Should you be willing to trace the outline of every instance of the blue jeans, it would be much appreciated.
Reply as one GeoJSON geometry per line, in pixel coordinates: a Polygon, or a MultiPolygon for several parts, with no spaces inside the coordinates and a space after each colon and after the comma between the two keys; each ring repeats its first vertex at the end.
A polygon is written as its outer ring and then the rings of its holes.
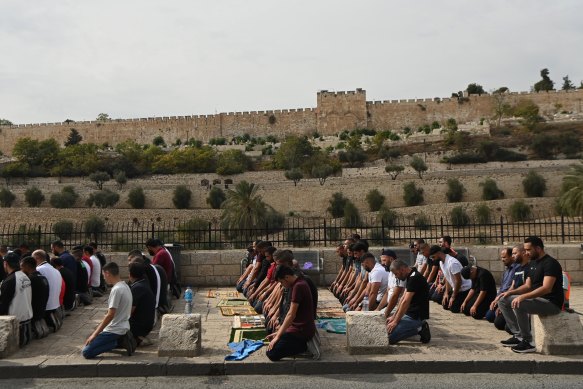
{"type": "Polygon", "coordinates": [[[418,334],[422,325],[422,320],[414,319],[407,315],[404,315],[394,330],[389,335],[389,344],[395,344],[407,338],[414,336],[418,334]]]}
{"type": "Polygon", "coordinates": [[[87,359],[93,358],[101,354],[112,350],[117,347],[119,338],[122,336],[120,335],[109,332],[101,332],[90,344],[85,346],[82,351],[83,356],[87,359]]]}

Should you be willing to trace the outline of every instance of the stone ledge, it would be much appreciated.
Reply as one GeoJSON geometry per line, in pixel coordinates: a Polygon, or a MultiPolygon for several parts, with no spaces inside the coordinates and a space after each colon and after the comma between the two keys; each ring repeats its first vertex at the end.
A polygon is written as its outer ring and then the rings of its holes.
{"type": "Polygon", "coordinates": [[[188,315],[180,314],[167,314],[162,317],[162,324],[159,332],[158,353],[158,357],[194,357],[200,355],[201,351],[201,337],[202,333],[201,322],[201,314],[195,314],[188,315]]]}
{"type": "Polygon", "coordinates": [[[383,313],[376,311],[351,311],[346,313],[346,329],[347,347],[349,355],[370,354],[384,354],[390,352],[388,335],[386,329],[385,318],[383,313]]]}
{"type": "Polygon", "coordinates": [[[19,324],[15,316],[0,316],[0,358],[5,358],[9,356],[15,352],[19,350],[19,324]]]}
{"type": "Polygon", "coordinates": [[[532,315],[534,332],[534,339],[536,344],[537,350],[543,354],[558,355],[566,355],[583,354],[583,327],[579,315],[575,313],[562,312],[557,315],[544,316],[532,315]]]}

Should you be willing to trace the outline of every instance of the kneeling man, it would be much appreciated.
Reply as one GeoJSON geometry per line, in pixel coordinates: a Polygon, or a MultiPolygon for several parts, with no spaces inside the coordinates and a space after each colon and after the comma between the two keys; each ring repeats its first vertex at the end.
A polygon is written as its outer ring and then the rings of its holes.
{"type": "Polygon", "coordinates": [[[425,279],[416,268],[411,268],[404,262],[400,260],[396,260],[391,263],[390,269],[398,280],[406,281],[406,288],[398,309],[396,313],[387,319],[387,330],[389,334],[389,344],[395,344],[402,340],[419,334],[422,343],[428,343],[431,338],[429,327],[426,320],[429,318],[429,306],[428,285],[425,279]]]}

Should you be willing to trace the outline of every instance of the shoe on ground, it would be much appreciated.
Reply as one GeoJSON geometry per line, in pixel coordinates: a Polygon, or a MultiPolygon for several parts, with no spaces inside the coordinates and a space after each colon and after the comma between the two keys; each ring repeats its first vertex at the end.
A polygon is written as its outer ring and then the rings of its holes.
{"type": "Polygon", "coordinates": [[[512,336],[512,337],[506,340],[501,341],[501,344],[505,347],[512,347],[516,346],[522,342],[517,338],[514,336],[512,336]]]}
{"type": "Polygon", "coordinates": [[[512,351],[518,353],[527,353],[536,352],[536,347],[526,341],[521,341],[519,344],[511,348],[512,351]]]}
{"type": "Polygon", "coordinates": [[[119,344],[120,347],[126,350],[128,356],[131,356],[135,352],[137,345],[136,341],[133,335],[130,331],[127,331],[126,334],[120,337],[119,344]]]}
{"type": "Polygon", "coordinates": [[[421,342],[425,344],[430,342],[431,338],[431,335],[428,323],[426,322],[428,321],[423,321],[423,322],[420,332],[419,330],[419,334],[421,338],[421,342]]]}
{"type": "Polygon", "coordinates": [[[150,346],[153,344],[152,340],[151,340],[147,337],[138,337],[138,342],[139,340],[138,346],[141,347],[145,347],[150,346]]]}

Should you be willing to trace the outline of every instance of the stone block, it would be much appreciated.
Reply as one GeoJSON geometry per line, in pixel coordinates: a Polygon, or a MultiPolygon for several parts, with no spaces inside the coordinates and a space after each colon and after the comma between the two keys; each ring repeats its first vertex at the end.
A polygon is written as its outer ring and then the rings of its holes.
{"type": "Polygon", "coordinates": [[[215,265],[213,271],[215,276],[231,276],[240,275],[240,265],[232,264],[230,265],[215,265]]]}
{"type": "Polygon", "coordinates": [[[9,356],[13,353],[19,350],[19,346],[18,342],[19,336],[19,324],[17,321],[15,316],[0,316],[0,358],[5,358],[9,356]]]}
{"type": "Polygon", "coordinates": [[[384,354],[389,352],[389,341],[385,323],[385,318],[383,313],[375,311],[367,311],[363,312],[355,311],[351,311],[346,313],[347,343],[348,353],[352,355],[363,354],[384,354]]]}
{"type": "Polygon", "coordinates": [[[583,354],[583,326],[578,314],[565,312],[561,312],[560,314],[556,315],[545,316],[533,315],[534,329],[534,338],[537,350],[543,354],[558,355],[579,355],[583,354]]]}
{"type": "Polygon", "coordinates": [[[196,275],[203,276],[209,276],[214,274],[214,266],[212,265],[199,265],[198,268],[198,274],[196,275]]]}
{"type": "Polygon", "coordinates": [[[158,357],[194,357],[200,355],[201,351],[201,336],[202,332],[201,325],[201,314],[195,314],[187,315],[181,314],[167,314],[162,317],[162,322],[159,334],[158,357]]]}
{"type": "Polygon", "coordinates": [[[221,253],[220,262],[223,264],[228,264],[235,265],[239,266],[239,270],[240,268],[241,261],[245,256],[246,252],[243,250],[226,250],[222,252],[221,253]]]}
{"type": "Polygon", "coordinates": [[[579,260],[583,259],[583,257],[581,253],[581,249],[580,245],[567,244],[563,245],[545,245],[545,249],[557,247],[556,255],[557,255],[556,259],[573,260],[579,260]]]}
{"type": "Polygon", "coordinates": [[[569,272],[573,271],[577,271],[581,269],[581,261],[577,259],[568,259],[566,260],[565,261],[565,268],[564,266],[563,270],[569,272]]]}

